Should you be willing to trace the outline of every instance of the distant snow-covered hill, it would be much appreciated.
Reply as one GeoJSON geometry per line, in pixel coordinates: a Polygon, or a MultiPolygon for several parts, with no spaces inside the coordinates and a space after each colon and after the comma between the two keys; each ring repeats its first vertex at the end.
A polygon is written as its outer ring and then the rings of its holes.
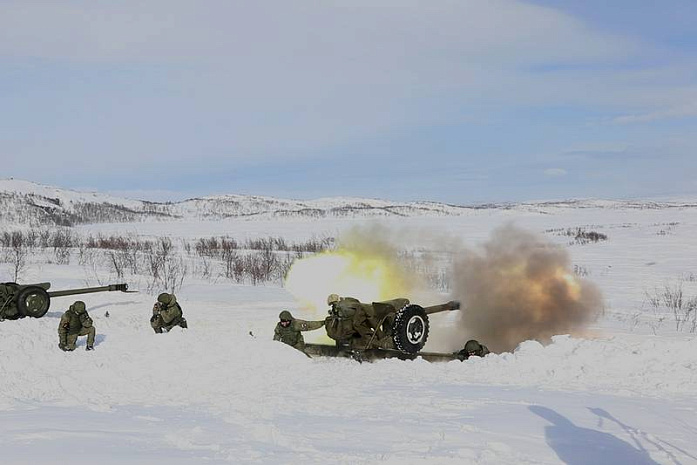
{"type": "Polygon", "coordinates": [[[348,217],[352,218],[438,216],[460,216],[476,210],[517,210],[544,214],[557,209],[580,208],[616,208],[629,209],[674,208],[697,208],[697,202],[685,201],[656,202],[652,201],[571,200],[565,201],[522,203],[495,203],[463,206],[426,201],[408,202],[396,202],[387,200],[352,198],[325,198],[305,201],[259,196],[237,195],[224,195],[201,197],[178,202],[162,203],[122,198],[96,192],[82,192],[43,185],[25,180],[5,179],[0,181],[0,224],[31,225],[54,225],[71,226],[81,224],[152,221],[166,221],[182,219],[266,218],[281,217],[326,218],[348,217]]]}
{"type": "Polygon", "coordinates": [[[224,195],[196,198],[174,203],[161,203],[121,198],[94,192],[82,192],[43,185],[24,180],[6,179],[0,181],[0,224],[61,225],[68,226],[93,223],[130,222],[187,219],[218,219],[238,217],[308,217],[312,218],[343,217],[412,216],[434,215],[439,216],[459,215],[473,207],[456,206],[432,202],[392,202],[383,200],[350,198],[329,198],[306,201],[257,196],[233,195],[224,195]]]}

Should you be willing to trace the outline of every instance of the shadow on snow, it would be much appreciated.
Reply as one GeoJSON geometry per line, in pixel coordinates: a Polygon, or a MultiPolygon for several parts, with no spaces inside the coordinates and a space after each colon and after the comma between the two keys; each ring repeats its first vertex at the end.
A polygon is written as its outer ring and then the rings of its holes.
{"type": "Polygon", "coordinates": [[[636,447],[627,442],[607,433],[592,429],[578,427],[565,417],[553,410],[543,406],[529,406],[530,411],[548,421],[552,424],[545,427],[545,438],[547,443],[562,461],[568,465],[596,465],[602,463],[611,463],[615,465],[659,465],[650,456],[643,446],[635,438],[636,447]]]}

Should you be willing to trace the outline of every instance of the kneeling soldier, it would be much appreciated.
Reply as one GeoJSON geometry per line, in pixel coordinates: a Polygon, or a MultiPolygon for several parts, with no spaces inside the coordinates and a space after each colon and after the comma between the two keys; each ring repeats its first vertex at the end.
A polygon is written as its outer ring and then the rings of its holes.
{"type": "Polygon", "coordinates": [[[178,303],[174,294],[161,293],[158,297],[153,309],[153,314],[150,320],[151,326],[156,333],[169,332],[175,326],[179,326],[186,329],[188,325],[183,315],[182,309],[178,303]]]}
{"type": "Polygon", "coordinates": [[[288,310],[284,310],[279,315],[280,320],[277,324],[274,331],[274,340],[282,342],[302,351],[305,346],[304,338],[300,332],[313,330],[321,328],[325,324],[325,320],[317,321],[307,321],[294,318],[288,310]]]}
{"type": "Polygon", "coordinates": [[[93,350],[96,331],[93,325],[93,321],[87,312],[85,303],[81,301],[75,301],[62,316],[60,321],[58,330],[59,338],[59,349],[66,351],[71,351],[75,350],[78,336],[87,336],[86,350],[93,350]]]}

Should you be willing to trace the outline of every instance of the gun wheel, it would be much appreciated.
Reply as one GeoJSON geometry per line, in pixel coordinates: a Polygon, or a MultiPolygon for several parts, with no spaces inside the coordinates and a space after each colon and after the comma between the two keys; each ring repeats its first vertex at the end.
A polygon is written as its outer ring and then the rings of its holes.
{"type": "Polygon", "coordinates": [[[17,295],[17,307],[21,315],[35,318],[39,318],[45,315],[49,308],[50,304],[50,298],[46,290],[37,286],[30,286],[24,289],[17,295]]]}
{"type": "Polygon", "coordinates": [[[415,354],[421,350],[425,344],[429,333],[429,320],[427,315],[422,307],[418,305],[408,305],[399,311],[396,316],[393,327],[393,340],[396,348],[404,353],[415,354]]]}

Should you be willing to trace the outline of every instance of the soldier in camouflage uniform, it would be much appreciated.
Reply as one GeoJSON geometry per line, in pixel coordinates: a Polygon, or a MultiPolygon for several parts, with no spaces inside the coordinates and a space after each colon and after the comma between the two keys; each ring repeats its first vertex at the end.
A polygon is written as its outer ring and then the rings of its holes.
{"type": "Polygon", "coordinates": [[[274,331],[274,340],[282,342],[302,351],[305,346],[304,338],[300,332],[318,329],[325,325],[325,320],[317,321],[307,321],[294,318],[288,310],[284,310],[279,315],[280,320],[277,324],[274,331]]]}
{"type": "Polygon", "coordinates": [[[93,350],[96,331],[91,318],[87,312],[85,303],[81,301],[75,301],[62,316],[60,321],[58,330],[59,338],[59,348],[64,351],[73,351],[76,347],[77,338],[80,336],[87,336],[86,350],[93,350]]]}
{"type": "Polygon", "coordinates": [[[394,320],[394,312],[410,302],[406,299],[394,299],[386,302],[362,303],[357,299],[350,297],[341,297],[336,294],[330,294],[327,299],[327,304],[331,307],[329,311],[330,316],[326,319],[328,336],[353,349],[384,348],[390,349],[394,348],[391,331],[394,320]]]}
{"type": "Polygon", "coordinates": [[[463,349],[455,353],[460,360],[466,360],[472,356],[483,357],[490,353],[489,349],[484,345],[475,340],[468,340],[465,345],[463,349]]]}
{"type": "Polygon", "coordinates": [[[151,328],[157,333],[169,332],[173,327],[178,326],[182,328],[188,328],[187,322],[183,315],[181,307],[178,303],[174,294],[161,293],[158,297],[156,302],[153,307],[153,314],[150,320],[151,328]]]}

